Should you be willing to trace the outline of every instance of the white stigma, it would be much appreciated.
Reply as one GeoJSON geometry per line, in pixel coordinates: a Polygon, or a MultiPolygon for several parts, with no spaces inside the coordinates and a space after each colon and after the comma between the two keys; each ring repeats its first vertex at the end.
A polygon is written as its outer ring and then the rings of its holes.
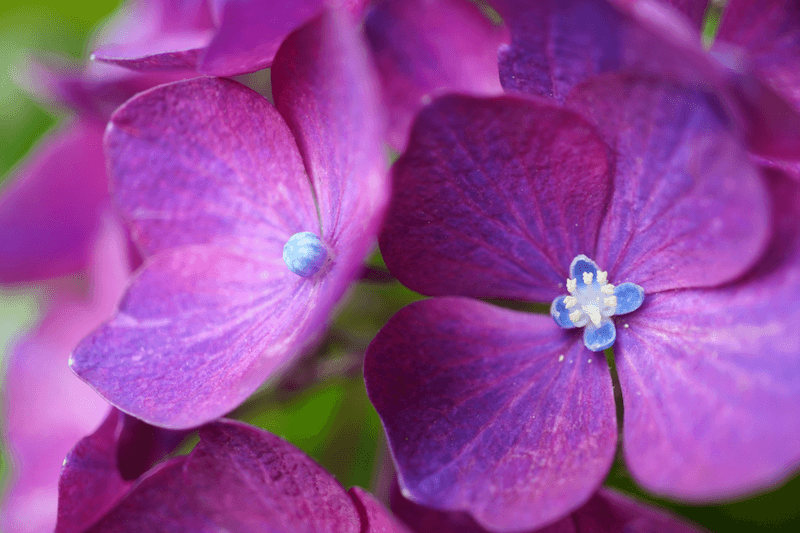
{"type": "Polygon", "coordinates": [[[607,283],[607,271],[598,271],[596,277],[590,272],[582,272],[583,285],[579,288],[576,278],[568,278],[566,284],[570,296],[565,297],[564,302],[565,307],[570,311],[569,318],[576,326],[581,327],[591,322],[594,326],[599,327],[604,317],[609,317],[614,315],[618,303],[617,298],[614,294],[614,285],[607,283]]]}

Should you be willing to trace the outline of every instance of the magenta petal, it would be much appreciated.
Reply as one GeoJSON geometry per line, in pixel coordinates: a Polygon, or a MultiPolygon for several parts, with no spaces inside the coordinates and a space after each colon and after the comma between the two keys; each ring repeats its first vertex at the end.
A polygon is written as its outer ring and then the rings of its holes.
{"type": "Polygon", "coordinates": [[[591,126],[572,113],[545,103],[516,97],[485,99],[446,95],[422,111],[414,127],[408,149],[394,167],[395,193],[381,239],[381,247],[387,266],[404,285],[428,295],[457,295],[549,301],[562,292],[571,260],[578,254],[592,255],[610,187],[610,175],[606,148],[591,126]]]}
{"type": "Polygon", "coordinates": [[[434,2],[422,0],[388,0],[379,3],[371,10],[365,23],[365,32],[380,72],[386,104],[391,109],[388,142],[402,152],[405,146],[412,121],[417,112],[435,96],[447,91],[480,95],[502,95],[497,63],[498,46],[507,39],[502,26],[494,24],[472,3],[461,0],[441,0],[434,2]]]}
{"type": "Polygon", "coordinates": [[[82,269],[87,265],[93,241],[97,236],[101,215],[108,206],[108,187],[102,150],[102,126],[92,122],[76,122],[65,126],[44,140],[3,190],[0,200],[0,283],[8,283],[30,281],[59,276],[82,269]]]}
{"type": "Polygon", "coordinates": [[[507,310],[466,298],[436,298],[417,302],[398,312],[372,341],[365,358],[365,378],[369,396],[382,419],[405,492],[418,503],[441,509],[467,511],[481,524],[495,531],[540,527],[577,508],[595,491],[610,467],[616,444],[615,409],[609,371],[604,359],[585,350],[579,336],[562,331],[549,317],[507,310]]]}
{"type": "Polygon", "coordinates": [[[345,13],[326,11],[323,15],[288,37],[277,54],[272,70],[273,92],[277,108],[294,134],[313,184],[320,213],[324,237],[343,263],[361,262],[373,243],[389,194],[384,146],[385,132],[384,117],[377,86],[377,78],[356,28],[345,13]]]}
{"type": "Polygon", "coordinates": [[[220,21],[216,34],[209,44],[199,68],[200,73],[227,76],[256,71],[270,66],[277,50],[287,35],[319,14],[323,9],[325,4],[324,0],[294,0],[290,2],[283,2],[272,0],[230,0],[216,3],[220,21]]]}
{"type": "Polygon", "coordinates": [[[113,197],[123,214],[133,225],[134,236],[147,253],[187,244],[213,243],[220,246],[243,248],[260,253],[279,244],[283,246],[291,235],[300,231],[318,232],[319,224],[311,190],[291,132],[268,101],[253,91],[231,80],[208,78],[200,78],[154,88],[133,98],[113,115],[106,137],[113,197]]]}
{"type": "Polygon", "coordinates": [[[710,96],[699,92],[621,75],[607,75],[582,85],[573,92],[568,105],[596,124],[616,155],[614,190],[598,243],[597,262],[615,283],[632,282],[642,286],[647,294],[670,289],[719,285],[742,274],[760,257],[770,236],[768,196],[761,175],[717,113],[710,96]]]}
{"type": "Polygon", "coordinates": [[[116,409],[112,409],[102,425],[92,434],[80,440],[66,457],[59,482],[59,491],[58,520],[55,533],[82,533],[109,510],[115,502],[124,495],[131,483],[122,478],[117,467],[116,445],[118,433],[126,416],[116,409]]]}
{"type": "Polygon", "coordinates": [[[153,256],[139,274],[120,305],[118,315],[83,340],[73,353],[71,364],[74,371],[120,409],[155,425],[177,428],[192,427],[222,415],[237,406],[260,385],[272,371],[284,364],[310,341],[309,336],[321,327],[332,304],[319,302],[327,296],[326,284],[307,281],[290,272],[283,263],[279,244],[264,256],[242,255],[207,246],[186,247],[153,256]]]}
{"type": "Polygon", "coordinates": [[[702,30],[706,11],[711,1],[712,0],[661,0],[665,3],[670,5],[675,8],[686,16],[698,30],[702,30]]]}
{"type": "Polygon", "coordinates": [[[773,179],[777,231],[771,248],[755,271],[737,283],[715,290],[685,291],[653,295],[640,310],[624,319],[628,326],[619,328],[616,352],[625,408],[625,448],[627,462],[635,478],[650,491],[696,501],[735,497],[774,484],[800,465],[800,420],[796,415],[800,399],[800,337],[796,329],[800,319],[800,229],[796,218],[800,205],[800,187],[785,178],[773,179]]]}
{"type": "Polygon", "coordinates": [[[359,487],[352,487],[348,492],[354,502],[362,520],[362,533],[410,533],[409,530],[393,519],[391,514],[366,491],[359,487]]]}
{"type": "Polygon", "coordinates": [[[177,71],[182,70],[193,71],[199,62],[199,58],[211,36],[211,30],[199,30],[174,34],[162,34],[139,43],[130,43],[122,45],[111,45],[95,50],[92,54],[93,60],[109,63],[135,70],[146,71],[177,71]]]}
{"type": "Polygon", "coordinates": [[[101,521],[89,531],[96,533],[114,531],[231,531],[239,533],[287,532],[298,533],[359,533],[364,531],[354,502],[334,478],[297,448],[276,436],[238,422],[222,420],[200,429],[200,442],[188,457],[177,458],[152,471],[101,521]]]}

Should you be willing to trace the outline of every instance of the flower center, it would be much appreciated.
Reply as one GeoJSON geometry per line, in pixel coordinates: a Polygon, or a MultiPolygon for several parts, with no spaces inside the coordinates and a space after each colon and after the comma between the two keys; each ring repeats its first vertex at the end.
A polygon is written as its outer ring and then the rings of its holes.
{"type": "Polygon", "coordinates": [[[283,259],[290,271],[302,277],[311,277],[322,269],[328,257],[328,252],[325,246],[319,238],[314,233],[305,231],[297,233],[291,236],[285,245],[283,251],[283,259]]]}
{"type": "Polygon", "coordinates": [[[566,328],[584,328],[584,342],[587,348],[593,351],[602,351],[613,345],[616,337],[616,331],[614,323],[610,317],[631,312],[639,308],[644,301],[644,292],[641,286],[628,282],[615,286],[607,282],[607,272],[599,270],[596,263],[584,255],[578,255],[573,261],[570,267],[570,277],[565,281],[569,295],[556,297],[551,306],[551,315],[559,326],[566,328]]]}

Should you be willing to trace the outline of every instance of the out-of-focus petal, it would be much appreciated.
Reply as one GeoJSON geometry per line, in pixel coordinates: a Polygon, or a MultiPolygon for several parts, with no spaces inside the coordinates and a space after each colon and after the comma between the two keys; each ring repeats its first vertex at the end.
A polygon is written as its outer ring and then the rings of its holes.
{"type": "Polygon", "coordinates": [[[568,267],[577,254],[593,255],[600,222],[604,212],[611,179],[606,148],[592,127],[575,114],[541,101],[514,97],[484,99],[462,96],[444,96],[422,111],[413,128],[409,148],[394,166],[395,192],[380,243],[385,261],[394,275],[408,287],[428,295],[457,295],[549,301],[564,291],[568,267]]]}
{"type": "Polygon", "coordinates": [[[396,314],[371,343],[365,358],[365,378],[369,395],[383,422],[405,494],[417,502],[443,510],[467,511],[480,523],[494,531],[513,530],[540,527],[577,508],[587,500],[601,482],[610,467],[616,443],[615,410],[609,370],[603,357],[587,352],[575,331],[562,331],[549,317],[507,310],[465,298],[436,298],[413,303],[396,314]]]}
{"type": "MultiPolygon", "coordinates": [[[[549,526],[519,533],[698,533],[702,530],[674,517],[659,509],[608,489],[600,489],[588,502],[568,516],[549,526]]],[[[416,533],[490,533],[479,525],[466,513],[439,511],[419,505],[403,497],[395,483],[390,494],[391,507],[399,519],[404,521],[416,533]]]]}
{"type": "Polygon", "coordinates": [[[671,5],[685,15],[693,24],[698,30],[702,30],[706,12],[711,0],[660,0],[664,3],[671,5]]]}
{"type": "Polygon", "coordinates": [[[177,458],[152,471],[109,513],[89,531],[93,533],[112,531],[194,531],[207,532],[224,530],[242,533],[282,532],[303,533],[359,533],[371,530],[366,527],[357,504],[333,477],[298,449],[276,436],[238,422],[222,420],[200,429],[200,442],[188,456],[177,458]]]}
{"type": "Polygon", "coordinates": [[[625,455],[632,474],[647,489],[657,493],[697,501],[737,497],[777,482],[800,464],[800,448],[797,437],[800,430],[797,408],[800,403],[800,337],[796,331],[800,318],[800,234],[797,214],[800,209],[800,187],[785,177],[772,176],[776,229],[771,247],[754,271],[734,284],[712,290],[680,291],[650,296],[641,310],[619,320],[619,335],[615,349],[625,408],[625,455]]]}
{"type": "Polygon", "coordinates": [[[191,246],[158,254],[147,261],[120,305],[117,315],[81,342],[73,353],[71,364],[73,370],[118,408],[155,425],[177,428],[192,427],[220,416],[237,406],[259,386],[271,372],[285,363],[311,340],[309,336],[324,325],[327,312],[318,311],[319,301],[325,293],[326,284],[309,281],[290,272],[283,263],[280,247],[260,257],[249,251],[247,256],[209,246],[191,246]]]}
{"type": "Polygon", "coordinates": [[[492,23],[473,2],[461,0],[386,0],[375,5],[368,15],[364,29],[381,76],[385,101],[390,111],[388,142],[401,152],[405,147],[412,120],[418,111],[434,97],[446,91],[482,95],[498,95],[503,92],[499,79],[497,57],[498,47],[508,39],[503,27],[492,23]]]}
{"type": "Polygon", "coordinates": [[[567,104],[595,124],[616,155],[614,189],[598,241],[598,254],[593,257],[601,268],[608,270],[608,279],[615,283],[632,282],[643,287],[646,294],[670,289],[719,285],[742,274],[760,257],[771,235],[768,194],[761,175],[717,111],[712,95],[626,75],[605,75],[575,88],[567,104]]]}
{"type": "Polygon", "coordinates": [[[278,52],[272,70],[273,93],[276,106],[294,134],[314,188],[322,225],[323,239],[337,255],[339,263],[359,265],[373,244],[389,195],[384,143],[385,135],[385,120],[377,86],[377,78],[356,28],[345,13],[326,10],[320,17],[289,37],[278,52]]]}
{"type": "Polygon", "coordinates": [[[78,440],[95,430],[109,410],[109,405],[69,371],[67,363],[70,351],[79,339],[112,313],[126,282],[128,270],[126,253],[127,243],[121,228],[110,222],[103,225],[94,252],[92,263],[94,267],[88,294],[79,294],[63,289],[53,294],[51,306],[39,327],[17,344],[8,362],[4,384],[4,440],[8,447],[10,462],[9,486],[4,498],[0,523],[3,531],[26,532],[52,532],[56,522],[59,476],[65,456],[78,440]]]}
{"type": "Polygon", "coordinates": [[[30,281],[59,276],[80,270],[88,263],[103,211],[108,208],[108,187],[102,150],[102,125],[89,121],[80,121],[65,125],[43,140],[27,162],[22,165],[4,189],[0,198],[0,282],[6,283],[30,281]]]}
{"type": "Polygon", "coordinates": [[[148,255],[167,248],[190,244],[211,244],[245,252],[262,253],[286,242],[292,234],[301,231],[320,232],[312,193],[292,134],[276,111],[266,99],[242,85],[227,79],[199,78],[154,88],[132,99],[113,115],[105,139],[108,155],[113,198],[125,218],[131,222],[134,237],[148,255]]]}
{"type": "Polygon", "coordinates": [[[362,521],[362,533],[409,533],[409,530],[400,523],[394,520],[391,515],[381,504],[377,502],[373,496],[363,489],[359,487],[352,487],[348,492],[358,508],[362,521]]]}
{"type": "Polygon", "coordinates": [[[111,45],[95,50],[92,54],[92,59],[140,71],[185,71],[190,72],[195,70],[206,45],[212,34],[211,30],[200,30],[196,31],[186,31],[175,34],[167,34],[149,38],[143,42],[120,45],[111,45]]]}

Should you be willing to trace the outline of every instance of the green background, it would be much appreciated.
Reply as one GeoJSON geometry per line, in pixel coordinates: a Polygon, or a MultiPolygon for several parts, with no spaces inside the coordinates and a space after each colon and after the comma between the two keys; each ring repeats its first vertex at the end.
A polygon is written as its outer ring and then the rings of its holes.
{"type": "MultiPolygon", "coordinates": [[[[378,418],[367,400],[360,377],[351,371],[347,376],[334,378],[298,391],[276,391],[275,387],[268,387],[237,412],[243,419],[286,437],[309,453],[335,474],[345,486],[359,485],[371,488],[381,495],[386,491],[386,469],[373,466],[387,463],[387,455],[378,418]]],[[[43,109],[16,87],[13,80],[24,69],[26,53],[31,50],[54,51],[77,59],[85,56],[87,43],[93,28],[112,13],[122,2],[101,0],[90,3],[58,1],[29,3],[18,0],[4,0],[0,12],[0,173],[2,181],[37,140],[58,122],[60,115],[43,109]]],[[[715,531],[800,531],[800,476],[781,489],[738,502],[708,507],[683,506],[658,501],[715,531]]],[[[333,334],[320,357],[320,364],[335,368],[337,363],[358,355],[393,311],[417,297],[397,284],[357,288],[334,326],[333,334]]],[[[0,358],[8,347],[10,339],[24,331],[37,316],[37,302],[32,289],[18,288],[0,288],[0,358]]],[[[608,479],[612,485],[646,498],[633,483],[622,465],[617,463],[608,479]]]]}

